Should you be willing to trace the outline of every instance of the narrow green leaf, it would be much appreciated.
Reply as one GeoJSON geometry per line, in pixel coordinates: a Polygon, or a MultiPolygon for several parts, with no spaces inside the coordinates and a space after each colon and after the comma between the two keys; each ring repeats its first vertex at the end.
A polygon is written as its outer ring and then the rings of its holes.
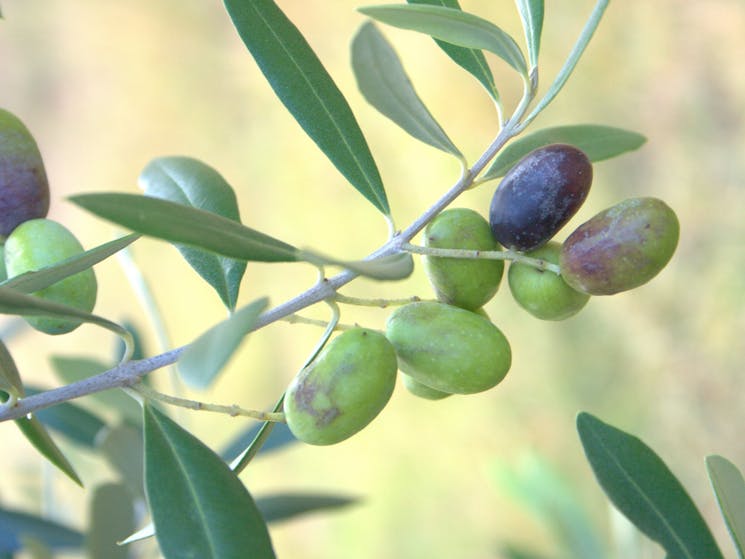
{"type": "Polygon", "coordinates": [[[727,527],[740,559],[745,558],[745,480],[739,469],[731,462],[722,456],[712,455],[706,457],[706,465],[710,480],[727,527]]]}
{"type": "Polygon", "coordinates": [[[229,318],[210,328],[189,345],[179,358],[178,367],[185,384],[194,389],[205,389],[209,387],[243,340],[253,330],[257,319],[268,303],[268,299],[264,298],[255,301],[232,314],[229,318]]]}
{"type": "MultiPolygon", "coordinates": [[[[114,366],[88,357],[71,357],[52,355],[50,359],[50,363],[57,377],[67,385],[101,373],[114,366]]],[[[140,405],[120,388],[116,388],[92,394],[84,398],[91,400],[91,404],[95,404],[97,411],[115,412],[117,416],[135,425],[141,424],[142,414],[140,405]]]]}
{"type": "MultiPolygon", "coordinates": [[[[142,429],[138,429],[131,425],[125,423],[105,430],[97,441],[97,447],[110,465],[120,476],[123,481],[134,495],[144,495],[143,452],[143,440],[142,429]]],[[[132,530],[119,536],[121,540],[135,529],[133,525],[132,530]]]]}
{"type": "MultiPolygon", "coordinates": [[[[82,482],[74,469],[72,465],[56,444],[40,421],[35,416],[15,420],[15,422],[28,441],[45,457],[61,471],[77,484],[82,487],[82,482]]],[[[3,514],[0,511],[0,520],[3,514]]]]}
{"type": "MultiPolygon", "coordinates": [[[[255,439],[264,423],[255,423],[240,431],[220,452],[220,454],[226,462],[230,463],[241,455],[246,449],[255,439]]],[[[290,430],[286,423],[277,422],[273,424],[273,429],[262,446],[260,452],[265,453],[281,449],[290,444],[298,442],[290,430]]]]}
{"type": "Polygon", "coordinates": [[[290,493],[266,496],[256,498],[256,504],[267,523],[282,521],[313,512],[326,511],[346,507],[358,503],[359,499],[344,496],[320,494],[298,494],[290,493]]]}
{"type": "Polygon", "coordinates": [[[217,455],[197,439],[155,408],[146,403],[144,410],[145,444],[145,486],[160,549],[166,559],[197,557],[201,559],[223,559],[233,557],[248,557],[262,559],[275,557],[266,525],[251,496],[240,480],[217,455]]]}
{"type": "Polygon", "coordinates": [[[339,260],[313,251],[303,250],[299,256],[304,260],[319,266],[328,265],[334,265],[342,267],[369,278],[384,281],[397,281],[410,276],[414,267],[413,259],[410,253],[402,252],[370,260],[350,261],[339,260]]]}
{"type": "Polygon", "coordinates": [[[532,68],[536,68],[538,64],[538,57],[540,49],[540,45],[544,13],[544,0],[515,0],[521,17],[525,34],[530,66],[532,68]]]}
{"type": "Polygon", "coordinates": [[[368,145],[346,100],[301,33],[272,0],[224,0],[225,6],[240,36],[277,96],[305,131],[337,168],[357,190],[385,215],[389,215],[390,211],[383,184],[368,145]]]}
{"type": "Polygon", "coordinates": [[[24,389],[18,369],[7,347],[0,338],[0,391],[3,391],[17,398],[22,397],[24,393],[24,389]]]}
{"type": "Polygon", "coordinates": [[[536,105],[528,116],[523,121],[523,127],[530,123],[556,96],[563,87],[576,66],[594,33],[607,7],[610,0],[598,0],[573,48],[560,71],[543,97],[536,105]]]}
{"type": "MultiPolygon", "coordinates": [[[[97,436],[106,425],[99,417],[76,404],[71,402],[64,402],[54,406],[34,412],[34,416],[46,427],[63,435],[68,439],[82,446],[94,449],[97,436]]],[[[35,387],[26,387],[29,395],[39,394],[42,390],[35,387]]]]}
{"type": "Polygon", "coordinates": [[[618,128],[602,125],[587,124],[583,125],[571,125],[545,128],[524,136],[511,143],[499,153],[481,180],[489,180],[503,176],[521,159],[530,152],[543,146],[556,143],[563,143],[570,144],[580,149],[594,162],[605,160],[639,148],[646,142],[646,138],[638,133],[618,128]]]}
{"type": "Polygon", "coordinates": [[[501,547],[499,557],[506,559],[548,559],[547,555],[540,554],[511,544],[507,544],[501,547]]]}
{"type": "Polygon", "coordinates": [[[355,36],[352,43],[352,65],[360,91],[369,103],[415,138],[438,149],[462,159],[463,156],[434,118],[415,91],[396,53],[372,22],[368,22],[363,25],[355,36]]]}
{"type": "Polygon", "coordinates": [[[116,483],[106,483],[95,488],[89,509],[89,520],[85,543],[87,559],[128,559],[130,555],[129,550],[125,547],[116,544],[135,529],[135,511],[132,496],[124,485],[116,483]]]}
{"type": "Polygon", "coordinates": [[[72,319],[76,319],[98,325],[115,333],[125,340],[131,348],[131,335],[123,328],[117,324],[96,315],[86,313],[70,306],[52,302],[5,287],[0,286],[0,314],[6,314],[24,316],[48,316],[72,319]]]}
{"type": "Polygon", "coordinates": [[[297,249],[279,240],[212,213],[169,201],[140,195],[123,193],[92,193],[72,196],[71,201],[98,216],[140,233],[171,242],[185,244],[237,259],[270,262],[297,261],[297,249]]]}
{"type": "MultiPolygon", "coordinates": [[[[483,54],[480,50],[466,48],[458,46],[436,39],[435,40],[436,44],[457,64],[468,72],[478,80],[495,101],[499,101],[499,94],[494,81],[493,75],[483,54]]],[[[406,0],[410,4],[423,4],[441,6],[456,9],[461,9],[458,0],[406,0]]]]}
{"type": "MultiPolygon", "coordinates": [[[[214,213],[240,223],[240,217],[236,196],[233,189],[216,170],[202,162],[188,157],[161,157],[150,162],[140,174],[139,183],[146,195],[167,200],[214,213]]],[[[214,288],[228,309],[235,309],[240,283],[246,268],[246,261],[231,259],[201,250],[177,244],[178,250],[197,273],[214,288]]]]}
{"type": "Polygon", "coordinates": [[[699,511],[679,481],[655,452],[639,439],[605,423],[590,414],[583,412],[577,416],[577,428],[585,453],[601,487],[618,509],[647,536],[661,545],[671,559],[723,559],[721,552],[699,511]]]}
{"type": "Polygon", "coordinates": [[[22,550],[22,536],[30,536],[54,550],[75,550],[82,548],[84,537],[80,532],[54,522],[49,521],[33,515],[22,512],[0,509],[0,553],[14,553],[22,550]]]}
{"type": "Polygon", "coordinates": [[[31,272],[27,272],[16,276],[0,284],[3,287],[7,287],[25,293],[32,293],[50,286],[65,278],[90,268],[129,245],[141,236],[135,234],[131,234],[104,244],[62,261],[52,266],[31,272]]]}
{"type": "Polygon", "coordinates": [[[524,56],[514,39],[494,24],[477,16],[449,7],[425,5],[402,5],[398,4],[359,8],[360,12],[379,21],[399,28],[413,30],[456,45],[473,49],[482,49],[494,53],[523,75],[527,76],[527,68],[524,56]]]}

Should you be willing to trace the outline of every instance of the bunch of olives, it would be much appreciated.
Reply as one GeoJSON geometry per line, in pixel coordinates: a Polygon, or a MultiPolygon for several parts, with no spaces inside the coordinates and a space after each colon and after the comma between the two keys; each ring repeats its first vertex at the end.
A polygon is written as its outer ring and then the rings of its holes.
{"type": "MultiPolygon", "coordinates": [[[[533,316],[545,320],[563,320],[577,314],[593,295],[608,295],[638,287],[655,277],[671,259],[678,243],[679,225],[675,212],[657,198],[631,198],[603,211],[577,228],[562,244],[552,239],[575,214],[587,197],[592,183],[592,166],[587,156],[573,145],[555,144],[538,148],[524,157],[507,173],[495,191],[489,211],[489,222],[476,211],[460,208],[444,210],[429,223],[424,232],[424,246],[439,249],[458,249],[496,253],[503,245],[509,251],[498,255],[512,261],[508,271],[508,286],[516,302],[533,316]]],[[[504,334],[490,320],[482,308],[496,294],[505,269],[502,258],[456,258],[426,255],[423,266],[438,300],[414,302],[398,307],[387,319],[385,334],[357,327],[334,338],[315,362],[301,372],[291,384],[285,398],[285,413],[290,430],[300,439],[311,444],[331,444],[346,439],[369,424],[391,398],[398,368],[405,388],[416,396],[436,401],[454,394],[471,394],[491,389],[504,379],[511,365],[511,348],[504,334]]]]}
{"type": "MultiPolygon", "coordinates": [[[[45,217],[49,208],[49,185],[40,152],[34,138],[21,120],[8,111],[0,109],[0,242],[3,242],[4,262],[7,278],[50,266],[83,252],[83,248],[73,234],[62,225],[45,217]]],[[[58,282],[33,294],[43,299],[64,304],[85,312],[91,312],[96,302],[97,284],[93,269],[88,269],[58,282]]],[[[35,329],[48,334],[64,334],[79,327],[80,321],[51,317],[36,316],[24,318],[35,329]]]]}

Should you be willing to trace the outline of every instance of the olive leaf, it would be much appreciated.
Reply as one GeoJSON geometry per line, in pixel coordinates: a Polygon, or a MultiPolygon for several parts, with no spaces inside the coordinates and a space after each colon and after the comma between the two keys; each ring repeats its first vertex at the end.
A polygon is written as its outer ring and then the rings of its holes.
{"type": "MultiPolygon", "coordinates": [[[[46,427],[61,434],[70,440],[82,446],[90,449],[95,447],[97,437],[106,425],[100,417],[78,405],[70,402],[65,402],[34,412],[33,417],[46,427]]],[[[34,387],[28,387],[28,395],[34,395],[40,393],[41,389],[34,387]]]]}
{"type": "Polygon", "coordinates": [[[82,547],[84,539],[83,534],[69,527],[42,518],[38,516],[23,512],[5,509],[0,509],[0,553],[12,554],[21,551],[23,544],[23,536],[32,537],[53,550],[76,550],[82,547]]]}
{"type": "Polygon", "coordinates": [[[515,0],[521,17],[525,34],[530,66],[532,68],[537,68],[544,13],[544,0],[515,0]]]}
{"type": "Polygon", "coordinates": [[[85,539],[86,559],[127,559],[131,557],[129,550],[125,547],[116,544],[120,540],[134,529],[135,507],[132,496],[127,487],[120,483],[113,483],[109,482],[96,487],[91,500],[88,513],[89,523],[85,539]]]}
{"type": "Polygon", "coordinates": [[[394,281],[404,279],[412,274],[414,267],[413,259],[410,253],[404,252],[397,253],[368,260],[348,261],[338,259],[309,250],[302,250],[300,255],[303,260],[319,266],[328,265],[335,265],[345,268],[365,277],[382,281],[394,281]]]}
{"type": "Polygon", "coordinates": [[[206,559],[220,559],[228,557],[251,557],[257,559],[271,559],[275,557],[266,524],[249,492],[236,475],[213,451],[158,410],[148,404],[144,405],[145,458],[145,486],[160,549],[166,559],[182,558],[186,549],[194,557],[206,559]]]}
{"type": "Polygon", "coordinates": [[[423,33],[455,45],[473,49],[482,49],[496,54],[522,75],[527,77],[527,66],[523,53],[513,38],[494,24],[478,16],[449,7],[425,5],[382,5],[359,8],[360,12],[386,24],[423,33]]]}
{"type": "Polygon", "coordinates": [[[261,298],[235,312],[227,319],[212,327],[201,335],[186,348],[179,358],[178,366],[181,377],[188,386],[197,389],[205,389],[209,387],[245,337],[253,330],[257,319],[268,303],[268,298],[261,298]]]}
{"type": "Polygon", "coordinates": [[[587,458],[600,485],[615,506],[639,529],[651,539],[660,544],[671,558],[691,558],[724,559],[701,514],[680,482],[656,453],[640,439],[603,422],[590,414],[583,412],[577,415],[577,429],[587,458]]]}
{"type": "Polygon", "coordinates": [[[366,22],[355,35],[352,44],[352,65],[360,91],[369,103],[415,138],[462,160],[463,156],[431,114],[414,89],[396,53],[388,42],[372,22],[366,22]]]}
{"type": "Polygon", "coordinates": [[[313,512],[326,511],[347,507],[360,501],[356,498],[331,494],[282,493],[264,496],[256,498],[256,505],[267,523],[283,521],[313,512]]]}
{"type": "Polygon", "coordinates": [[[3,391],[16,398],[23,396],[24,392],[24,387],[19,372],[11,354],[4,343],[0,338],[0,391],[3,391]]]}
{"type": "Polygon", "coordinates": [[[739,469],[731,462],[722,456],[710,455],[705,460],[708,474],[728,530],[735,546],[739,559],[745,558],[745,480],[739,469]]]}
{"type": "MultiPolygon", "coordinates": [[[[468,72],[479,81],[493,99],[498,102],[500,97],[494,81],[493,75],[481,50],[473,49],[457,46],[447,42],[438,39],[434,39],[436,43],[447,55],[453,61],[468,72]]],[[[461,10],[458,0],[406,0],[410,4],[425,4],[446,7],[461,10]]]]}
{"type": "Polygon", "coordinates": [[[646,142],[646,138],[641,134],[623,129],[609,126],[592,124],[583,124],[552,127],[541,129],[521,137],[508,145],[498,154],[489,168],[480,179],[481,181],[494,179],[504,175],[521,159],[533,150],[551,144],[560,143],[573,145],[585,153],[590,161],[596,162],[611,158],[639,148],[646,142]]]}
{"type": "Polygon", "coordinates": [[[272,0],[223,0],[226,8],[240,36],[277,96],[305,131],[350,183],[366,198],[385,215],[390,215],[390,210],[381,177],[367,143],[345,98],[301,33],[272,0]]]}
{"type": "MultiPolygon", "coordinates": [[[[236,196],[233,189],[215,169],[198,160],[187,157],[161,157],[150,162],[141,173],[138,182],[146,195],[167,200],[213,213],[240,223],[240,216],[236,196]]],[[[229,310],[235,309],[241,280],[246,268],[246,262],[221,256],[211,252],[177,244],[175,245],[194,270],[213,287],[229,310]]]]}

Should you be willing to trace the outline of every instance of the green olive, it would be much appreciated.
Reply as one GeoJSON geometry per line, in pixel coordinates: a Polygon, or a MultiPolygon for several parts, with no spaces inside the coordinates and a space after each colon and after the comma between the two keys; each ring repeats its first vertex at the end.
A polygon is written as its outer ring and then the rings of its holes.
{"type": "MultiPolygon", "coordinates": [[[[5,243],[5,261],[8,277],[12,277],[51,266],[71,257],[82,253],[84,249],[74,235],[62,225],[49,219],[34,219],[25,222],[15,228],[5,243]]],[[[46,300],[67,305],[85,312],[91,312],[95,305],[97,293],[97,283],[93,269],[87,269],[32,294],[46,300]]],[[[33,316],[24,318],[34,328],[45,333],[55,335],[70,332],[80,325],[81,321],[51,317],[33,316]]]]}
{"type": "Polygon", "coordinates": [[[21,120],[8,111],[0,109],[0,236],[5,237],[22,222],[32,219],[46,216],[49,206],[49,188],[46,174],[40,152],[34,138],[21,120]]]}
{"type": "Polygon", "coordinates": [[[412,394],[421,398],[431,400],[440,400],[451,396],[452,394],[440,391],[430,387],[422,383],[405,373],[401,372],[402,381],[406,389],[412,394]]]}
{"type": "Polygon", "coordinates": [[[473,312],[442,303],[428,301],[409,304],[398,308],[390,316],[387,322],[386,335],[396,350],[401,370],[426,386],[447,393],[469,394],[484,391],[496,385],[506,376],[511,364],[511,350],[507,340],[500,330],[487,319],[473,312]]]}
{"type": "MultiPolygon", "coordinates": [[[[503,274],[504,264],[499,260],[483,260],[426,256],[424,260],[424,268],[439,301],[470,310],[478,309],[491,299],[497,291],[503,274]]],[[[488,251],[498,250],[499,246],[494,239],[488,222],[477,212],[464,208],[454,208],[442,212],[429,223],[424,232],[424,241],[426,247],[488,251]]]]}
{"type": "Polygon", "coordinates": [[[559,260],[562,275],[567,283],[577,290],[593,295],[609,295],[635,288],[649,281],[665,267],[674,253],[679,239],[679,222],[673,210],[662,200],[647,197],[628,199],[601,212],[577,228],[564,242],[559,260]]]}
{"type": "MultiPolygon", "coordinates": [[[[535,317],[545,320],[563,320],[572,316],[578,312],[586,305],[590,298],[588,294],[577,291],[568,285],[560,275],[550,271],[546,271],[518,262],[512,262],[509,267],[508,280],[510,290],[517,303],[535,317]]],[[[557,265],[562,246],[558,243],[551,240],[549,243],[536,250],[527,253],[526,256],[547,261],[557,265]]]]}
{"type": "Polygon", "coordinates": [[[312,445],[329,445],[345,440],[365,427],[382,411],[392,395],[396,383],[397,361],[393,347],[382,333],[363,328],[355,328],[344,332],[332,340],[316,359],[296,376],[286,392],[284,407],[287,423],[292,433],[300,440],[312,445]]]}

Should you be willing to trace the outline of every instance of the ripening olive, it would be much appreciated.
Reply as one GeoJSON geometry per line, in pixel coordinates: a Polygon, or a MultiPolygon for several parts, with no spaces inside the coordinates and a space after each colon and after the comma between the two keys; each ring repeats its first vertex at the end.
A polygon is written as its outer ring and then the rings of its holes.
{"type": "MultiPolygon", "coordinates": [[[[504,262],[497,260],[482,260],[425,256],[424,261],[424,268],[439,301],[470,310],[478,309],[492,298],[497,290],[503,274],[504,262]]],[[[476,211],[464,208],[456,208],[443,211],[430,222],[423,233],[426,247],[443,248],[466,249],[484,251],[494,251],[499,248],[492,235],[488,222],[476,211]]]]}
{"type": "Polygon", "coordinates": [[[345,440],[365,427],[379,414],[389,400],[395,387],[397,367],[396,354],[391,344],[382,333],[362,328],[355,328],[344,332],[332,340],[315,360],[298,374],[291,383],[285,395],[284,410],[289,428],[297,438],[309,444],[320,445],[329,445],[345,440]]]}
{"type": "Polygon", "coordinates": [[[46,174],[40,152],[34,138],[24,124],[14,114],[0,108],[0,236],[4,237],[8,235],[21,223],[28,220],[46,216],[49,208],[49,188],[46,174]]]}
{"type": "Polygon", "coordinates": [[[421,398],[431,400],[440,400],[451,396],[452,394],[440,391],[430,387],[418,381],[409,375],[402,372],[401,375],[402,381],[406,389],[412,394],[421,398]]]}
{"type": "MultiPolygon", "coordinates": [[[[42,218],[27,221],[15,228],[5,242],[5,263],[9,277],[13,277],[29,271],[33,271],[56,264],[68,258],[82,253],[84,249],[74,235],[62,225],[54,221],[42,218]]],[[[46,300],[64,304],[85,312],[91,312],[95,304],[97,292],[97,283],[93,270],[89,268],[32,294],[46,300]]],[[[54,335],[70,332],[80,325],[80,321],[53,317],[29,316],[24,319],[37,330],[54,335]]]]}
{"type": "Polygon", "coordinates": [[[564,242],[560,258],[561,273],[567,283],[576,289],[592,295],[608,295],[635,288],[649,281],[663,269],[671,258],[677,246],[679,235],[679,224],[676,214],[666,203],[658,199],[646,197],[629,199],[601,212],[577,228],[564,242]]]}
{"type": "Polygon", "coordinates": [[[511,364],[511,352],[509,344],[502,332],[487,319],[473,312],[439,302],[426,301],[407,304],[395,310],[387,320],[386,335],[395,348],[401,370],[426,386],[447,393],[469,394],[484,391],[498,384],[505,376],[511,364]]]}
{"type": "MultiPolygon", "coordinates": [[[[581,310],[589,300],[590,296],[585,293],[577,291],[568,285],[561,276],[551,271],[543,270],[517,262],[510,263],[508,274],[508,281],[511,292],[517,303],[535,317],[545,320],[563,320],[572,316],[581,310]]],[[[554,264],[558,264],[561,247],[559,243],[551,241],[545,245],[525,255],[533,258],[541,259],[554,264]]]]}
{"type": "Polygon", "coordinates": [[[489,219],[494,238],[508,249],[524,251],[536,248],[552,238],[580,208],[590,189],[593,174],[591,162],[582,151],[570,145],[562,144],[553,144],[536,149],[525,156],[504,176],[492,198],[489,219]]]}

